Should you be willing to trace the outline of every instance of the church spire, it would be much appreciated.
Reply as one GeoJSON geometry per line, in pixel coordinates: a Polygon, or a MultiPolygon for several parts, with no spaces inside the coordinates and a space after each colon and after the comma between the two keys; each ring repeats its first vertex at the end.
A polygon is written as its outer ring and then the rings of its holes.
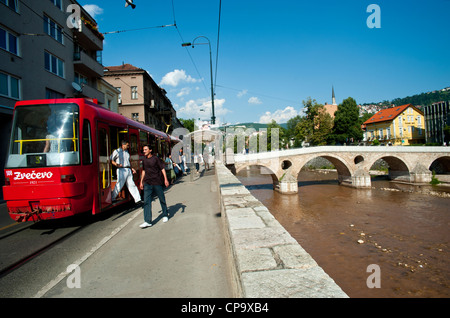
{"type": "Polygon", "coordinates": [[[336,105],[335,95],[334,90],[334,86],[332,86],[332,105],[336,105]]]}

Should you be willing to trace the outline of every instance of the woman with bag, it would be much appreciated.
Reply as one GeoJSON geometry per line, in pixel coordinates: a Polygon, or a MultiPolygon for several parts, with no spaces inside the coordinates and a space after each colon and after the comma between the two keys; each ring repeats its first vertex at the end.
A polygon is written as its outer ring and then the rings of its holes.
{"type": "Polygon", "coordinates": [[[171,157],[170,153],[166,158],[165,162],[165,166],[166,174],[169,180],[170,184],[173,184],[175,180],[176,176],[173,167],[173,162],[171,158],[171,157]]]}

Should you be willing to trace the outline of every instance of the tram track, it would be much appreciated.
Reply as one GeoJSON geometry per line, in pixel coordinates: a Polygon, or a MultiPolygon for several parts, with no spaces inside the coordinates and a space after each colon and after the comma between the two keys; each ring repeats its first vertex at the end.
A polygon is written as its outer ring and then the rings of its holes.
{"type": "Polygon", "coordinates": [[[30,224],[30,225],[13,232],[8,233],[0,237],[0,254],[2,259],[0,265],[0,279],[4,277],[45,252],[86,227],[89,224],[77,226],[61,233],[58,235],[53,232],[59,229],[51,229],[50,231],[47,229],[42,230],[31,229],[37,224],[30,224]],[[51,235],[56,235],[42,241],[38,238],[43,235],[51,235]],[[23,246],[31,241],[33,242],[31,246],[23,246]]]}
{"type": "Polygon", "coordinates": [[[13,231],[3,234],[0,233],[0,280],[29,262],[62,243],[66,240],[79,233],[84,229],[98,222],[109,218],[118,214],[126,214],[134,209],[126,204],[114,208],[107,212],[94,216],[89,213],[80,214],[70,218],[51,220],[45,220],[30,224],[13,231]]]}

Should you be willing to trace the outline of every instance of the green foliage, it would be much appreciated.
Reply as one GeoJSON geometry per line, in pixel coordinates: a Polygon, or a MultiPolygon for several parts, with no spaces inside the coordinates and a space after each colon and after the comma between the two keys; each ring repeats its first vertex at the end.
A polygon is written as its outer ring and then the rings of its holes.
{"type": "Polygon", "coordinates": [[[390,101],[386,100],[382,102],[378,103],[365,103],[368,104],[379,104],[383,108],[392,107],[392,104],[399,106],[399,105],[412,104],[416,106],[423,106],[430,105],[436,102],[448,100],[450,99],[450,90],[442,91],[428,92],[402,98],[396,98],[390,101]]]}
{"type": "Polygon", "coordinates": [[[191,118],[193,119],[179,119],[185,128],[192,132],[195,130],[195,124],[194,126],[195,120],[195,119],[191,118]]]}
{"type": "Polygon", "coordinates": [[[436,174],[434,170],[432,172],[432,178],[430,182],[431,185],[436,185],[442,183],[435,177],[435,173],[436,174]]]}
{"type": "Polygon", "coordinates": [[[318,104],[315,100],[310,97],[305,101],[303,101],[306,116],[302,117],[298,116],[295,120],[296,125],[294,131],[296,140],[304,141],[309,143],[312,145],[325,145],[328,136],[331,131],[333,120],[329,114],[325,112],[324,106],[322,104],[318,104]]]}
{"type": "Polygon", "coordinates": [[[277,124],[275,120],[271,120],[273,121],[267,125],[267,150],[270,151],[272,150],[272,138],[278,138],[279,142],[278,147],[278,149],[284,148],[286,143],[285,130],[286,129],[282,128],[279,124],[277,124]],[[278,131],[276,130],[274,129],[278,129],[278,131]]]}
{"type": "Polygon", "coordinates": [[[342,102],[338,107],[338,109],[335,114],[334,123],[331,135],[329,137],[329,142],[333,144],[334,143],[340,144],[357,142],[363,138],[363,134],[359,118],[359,110],[358,106],[356,102],[353,98],[349,97],[342,102]]]}

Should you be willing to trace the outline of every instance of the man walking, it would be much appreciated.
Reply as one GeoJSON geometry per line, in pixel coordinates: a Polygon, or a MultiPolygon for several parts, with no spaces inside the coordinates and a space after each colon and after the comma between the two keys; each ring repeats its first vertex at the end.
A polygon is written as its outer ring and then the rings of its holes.
{"type": "Polygon", "coordinates": [[[117,167],[117,182],[115,187],[112,193],[112,200],[114,201],[126,182],[128,190],[133,197],[136,203],[139,203],[141,200],[140,192],[133,180],[133,175],[137,172],[131,167],[130,160],[130,156],[128,152],[129,143],[127,141],[123,140],[120,148],[116,149],[111,156],[111,161],[113,165],[117,167]]]}
{"type": "Polygon", "coordinates": [[[152,193],[155,192],[159,199],[162,210],[163,222],[168,222],[168,214],[166,202],[163,187],[164,184],[167,188],[169,184],[165,170],[165,165],[163,161],[156,156],[152,156],[151,150],[146,144],[143,149],[145,157],[143,160],[143,169],[141,175],[140,188],[144,190],[144,222],[139,227],[144,228],[152,226],[152,193]]]}

